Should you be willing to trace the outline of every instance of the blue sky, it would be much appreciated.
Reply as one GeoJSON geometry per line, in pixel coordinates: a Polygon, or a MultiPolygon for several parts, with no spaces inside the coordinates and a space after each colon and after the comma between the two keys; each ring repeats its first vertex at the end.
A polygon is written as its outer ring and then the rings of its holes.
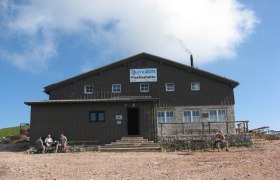
{"type": "Polygon", "coordinates": [[[102,1],[92,0],[85,0],[77,2],[69,0],[49,1],[27,0],[22,1],[2,0],[0,4],[0,75],[1,93],[0,128],[18,125],[22,122],[30,122],[30,108],[22,103],[26,101],[48,99],[47,95],[43,93],[43,87],[81,73],[142,52],[146,52],[177,61],[189,64],[188,51],[192,51],[195,59],[195,67],[241,82],[235,90],[235,103],[236,120],[249,120],[250,128],[269,126],[275,130],[280,130],[280,125],[278,115],[280,108],[279,98],[280,86],[277,79],[280,75],[279,67],[280,51],[279,41],[280,23],[277,19],[280,15],[280,4],[279,0],[261,1],[247,0],[243,1],[229,0],[214,1],[208,0],[187,1],[177,0],[170,1],[126,0],[106,0],[102,1]]]}

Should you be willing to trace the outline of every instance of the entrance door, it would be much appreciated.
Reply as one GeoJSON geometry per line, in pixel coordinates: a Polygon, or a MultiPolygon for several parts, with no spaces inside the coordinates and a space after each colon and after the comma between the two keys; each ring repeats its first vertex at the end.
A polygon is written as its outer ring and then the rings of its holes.
{"type": "Polygon", "coordinates": [[[127,123],[128,131],[128,135],[139,135],[139,109],[137,108],[128,108],[127,111],[128,115],[127,113],[127,123]]]}

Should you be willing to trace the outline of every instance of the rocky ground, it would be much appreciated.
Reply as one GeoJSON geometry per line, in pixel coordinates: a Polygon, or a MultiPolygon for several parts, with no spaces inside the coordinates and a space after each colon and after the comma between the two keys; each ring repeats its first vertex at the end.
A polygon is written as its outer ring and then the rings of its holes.
{"type": "Polygon", "coordinates": [[[253,147],[248,148],[244,147],[240,148],[230,148],[230,152],[219,152],[215,151],[201,152],[194,152],[190,155],[185,152],[134,152],[116,153],[94,152],[46,154],[28,154],[16,151],[11,152],[11,149],[4,148],[0,146],[0,179],[267,179],[280,179],[280,140],[273,141],[257,141],[253,147]]]}

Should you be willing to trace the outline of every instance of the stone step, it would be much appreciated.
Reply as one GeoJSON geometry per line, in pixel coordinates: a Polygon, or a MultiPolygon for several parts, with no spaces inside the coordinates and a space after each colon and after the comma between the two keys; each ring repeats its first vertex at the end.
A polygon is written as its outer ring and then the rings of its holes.
{"type": "Polygon", "coordinates": [[[122,137],[121,140],[118,140],[115,142],[110,143],[105,145],[100,148],[100,151],[112,151],[110,152],[117,151],[159,151],[160,149],[160,144],[156,143],[155,143],[152,141],[148,141],[148,139],[144,139],[143,137],[131,136],[127,137],[122,137]]]}
{"type": "Polygon", "coordinates": [[[126,137],[122,137],[121,140],[143,140],[144,138],[143,137],[135,136],[128,136],[126,137]]]}
{"type": "Polygon", "coordinates": [[[132,141],[126,142],[121,141],[117,142],[112,142],[109,144],[154,144],[154,142],[153,141],[139,142],[130,142],[132,141]]]}
{"type": "Polygon", "coordinates": [[[160,147],[160,145],[158,144],[144,144],[140,145],[136,144],[132,144],[126,145],[127,144],[113,145],[109,145],[111,144],[103,146],[105,148],[128,148],[143,147],[160,147]]]}
{"type": "Polygon", "coordinates": [[[105,152],[143,152],[156,151],[160,151],[160,148],[158,147],[143,147],[127,148],[106,148],[102,147],[101,146],[100,151],[105,152]]]}
{"type": "Polygon", "coordinates": [[[145,141],[141,140],[143,141],[137,140],[136,141],[130,140],[124,140],[126,141],[122,140],[118,140],[115,142],[113,143],[132,143],[130,144],[136,143],[134,144],[139,143],[139,144],[143,143],[141,144],[148,143],[153,143],[153,141],[149,141],[147,140],[145,141]]]}

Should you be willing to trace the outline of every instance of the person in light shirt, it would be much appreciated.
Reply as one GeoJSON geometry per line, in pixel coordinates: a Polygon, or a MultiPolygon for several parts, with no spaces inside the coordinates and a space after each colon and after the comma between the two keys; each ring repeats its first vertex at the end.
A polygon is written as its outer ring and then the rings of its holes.
{"type": "Polygon", "coordinates": [[[45,143],[47,147],[50,147],[52,145],[53,141],[53,140],[50,134],[46,137],[48,138],[45,138],[45,143]]]}

